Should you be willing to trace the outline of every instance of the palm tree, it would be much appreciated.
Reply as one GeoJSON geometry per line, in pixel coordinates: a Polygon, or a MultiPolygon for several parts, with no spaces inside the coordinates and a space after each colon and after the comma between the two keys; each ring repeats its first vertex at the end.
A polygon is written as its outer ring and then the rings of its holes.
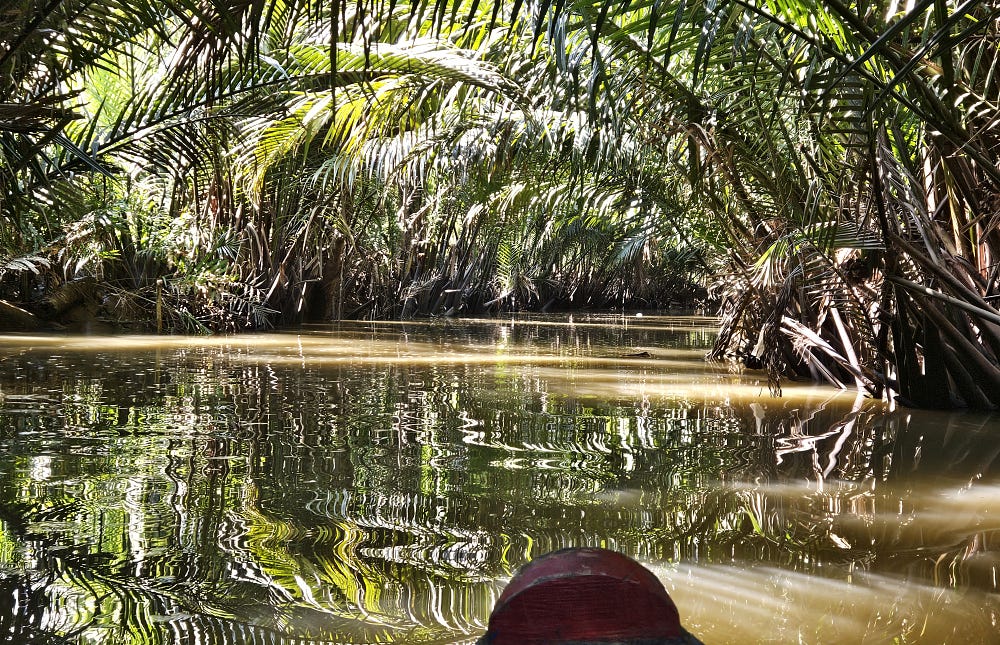
{"type": "MultiPolygon", "coordinates": [[[[568,49],[567,59],[590,62],[576,73],[590,76],[591,95],[603,96],[638,126],[657,131],[646,136],[661,172],[685,178],[694,199],[706,208],[726,240],[731,287],[725,297],[723,329],[715,355],[733,354],[768,368],[773,377],[790,373],[863,388],[878,396],[890,387],[903,402],[923,406],[994,406],[998,403],[996,311],[989,303],[995,289],[992,241],[998,178],[996,52],[997,9],[985,3],[920,3],[905,11],[828,3],[774,2],[765,4],[711,1],[634,7],[628,3],[559,5],[540,19],[550,32],[572,24],[591,36],[568,49]],[[617,70],[640,69],[630,76],[617,70]]],[[[616,134],[614,118],[596,122],[616,134]]]]}
{"type": "MultiPolygon", "coordinates": [[[[921,1],[911,6],[740,0],[657,2],[461,3],[411,4],[256,2],[225,4],[179,0],[103,6],[68,0],[9,14],[1,26],[12,44],[0,62],[9,79],[0,94],[4,209],[12,213],[3,232],[7,259],[40,248],[68,223],[94,221],[92,207],[71,208],[82,176],[101,171],[141,181],[164,218],[153,236],[165,241],[155,271],[171,271],[165,296],[180,313],[182,297],[199,296],[202,309],[177,315],[196,324],[227,317],[260,323],[282,316],[406,315],[492,306],[539,306],[573,297],[599,306],[640,296],[650,274],[672,267],[714,272],[725,318],[715,353],[766,367],[777,390],[782,375],[816,378],[916,405],[994,407],[1000,400],[1000,316],[990,302],[997,294],[998,136],[997,9],[986,2],[921,1]],[[100,92],[100,70],[111,70],[128,85],[126,102],[120,85],[100,92]]],[[[112,260],[119,262],[142,232],[114,236],[112,260]]]]}

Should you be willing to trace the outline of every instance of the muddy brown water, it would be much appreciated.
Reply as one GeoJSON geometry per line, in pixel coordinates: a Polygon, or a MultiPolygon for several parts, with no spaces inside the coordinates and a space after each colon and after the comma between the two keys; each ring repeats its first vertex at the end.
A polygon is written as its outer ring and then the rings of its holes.
{"type": "Polygon", "coordinates": [[[576,315],[420,322],[350,323],[239,337],[108,337],[0,336],[0,640],[84,643],[468,643],[483,633],[492,606],[510,575],[534,556],[566,546],[589,545],[617,549],[647,564],[673,594],[687,627],[707,643],[998,643],[1000,544],[1000,416],[979,413],[909,411],[829,388],[786,384],[781,398],[771,398],[761,374],[702,360],[716,333],[711,318],[576,315]]]}

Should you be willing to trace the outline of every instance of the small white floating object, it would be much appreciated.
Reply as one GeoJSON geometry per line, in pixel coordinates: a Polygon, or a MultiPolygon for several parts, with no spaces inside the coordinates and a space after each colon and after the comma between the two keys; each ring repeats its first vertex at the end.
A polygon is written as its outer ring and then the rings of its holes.
{"type": "Polygon", "coordinates": [[[637,312],[635,315],[635,317],[639,318],[643,317],[643,316],[642,312],[637,312]]]}

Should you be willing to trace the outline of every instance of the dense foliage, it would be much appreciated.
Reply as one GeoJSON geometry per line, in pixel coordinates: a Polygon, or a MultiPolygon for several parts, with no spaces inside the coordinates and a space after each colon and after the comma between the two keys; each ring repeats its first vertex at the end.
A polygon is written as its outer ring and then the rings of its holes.
{"type": "Polygon", "coordinates": [[[23,0],[0,18],[5,50],[0,55],[0,186],[4,219],[0,233],[0,272],[6,316],[58,316],[80,301],[114,319],[153,321],[166,330],[240,329],[305,319],[475,312],[501,308],[660,306],[700,296],[693,283],[704,278],[725,317],[715,356],[737,357],[772,374],[814,378],[923,406],[1000,405],[1000,316],[991,303],[998,293],[1000,178],[999,6],[989,1],[856,2],[795,0],[687,0],[655,2],[365,2],[146,0],[138,3],[23,0]]]}

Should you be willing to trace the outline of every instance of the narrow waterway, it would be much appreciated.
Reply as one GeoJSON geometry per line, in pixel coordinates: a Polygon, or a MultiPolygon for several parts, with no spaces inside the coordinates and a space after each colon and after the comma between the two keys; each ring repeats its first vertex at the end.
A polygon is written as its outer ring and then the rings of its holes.
{"type": "Polygon", "coordinates": [[[687,627],[710,645],[728,643],[1000,643],[1000,415],[889,410],[884,404],[827,388],[786,384],[781,398],[771,398],[762,374],[702,360],[715,335],[711,319],[582,315],[480,320],[344,324],[250,337],[0,337],[0,640],[83,643],[472,643],[482,632],[499,591],[521,564],[549,550],[582,544],[617,549],[648,565],[673,593],[687,627]]]}

